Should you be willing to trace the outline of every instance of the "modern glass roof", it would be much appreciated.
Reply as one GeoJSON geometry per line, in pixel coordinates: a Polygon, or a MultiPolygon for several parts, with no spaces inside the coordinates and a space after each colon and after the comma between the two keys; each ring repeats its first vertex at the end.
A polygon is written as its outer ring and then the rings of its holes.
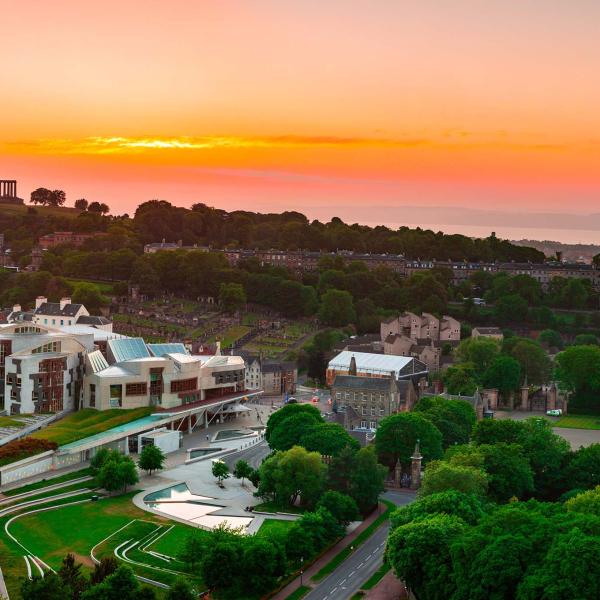
{"type": "Polygon", "coordinates": [[[161,357],[167,354],[188,354],[184,344],[182,343],[148,343],[147,347],[152,355],[156,357],[161,357]]]}
{"type": "Polygon", "coordinates": [[[93,372],[96,373],[103,370],[108,368],[109,365],[105,358],[99,350],[88,353],[88,358],[90,362],[93,372]]]}
{"type": "Polygon", "coordinates": [[[109,340],[108,344],[116,362],[120,362],[137,358],[143,358],[150,357],[150,354],[143,339],[141,338],[131,338],[127,339],[121,339],[109,340]]]}

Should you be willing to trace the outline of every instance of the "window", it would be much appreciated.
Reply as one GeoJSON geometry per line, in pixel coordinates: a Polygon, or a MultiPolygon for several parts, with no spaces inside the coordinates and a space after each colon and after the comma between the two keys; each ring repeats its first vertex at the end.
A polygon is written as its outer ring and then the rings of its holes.
{"type": "Polygon", "coordinates": [[[367,421],[365,420],[361,420],[360,424],[360,428],[365,429],[367,428],[367,421]]]}
{"type": "Polygon", "coordinates": [[[32,350],[32,354],[42,353],[57,352],[61,352],[61,343],[56,341],[54,342],[50,342],[32,350]]]}
{"type": "Polygon", "coordinates": [[[146,382],[141,382],[139,383],[134,383],[126,384],[126,393],[125,391],[126,396],[141,396],[146,395],[147,391],[147,386],[146,382]]]}
{"type": "Polygon", "coordinates": [[[371,408],[371,416],[376,416],[376,409],[373,405],[371,408]]]}
{"type": "Polygon", "coordinates": [[[16,381],[16,385],[19,389],[21,386],[21,377],[17,377],[16,381]]]}
{"type": "Polygon", "coordinates": [[[18,334],[37,333],[41,333],[42,331],[38,327],[30,326],[23,326],[19,327],[15,327],[15,333],[18,334]]]}
{"type": "Polygon", "coordinates": [[[191,378],[189,379],[172,381],[170,388],[172,393],[177,393],[184,392],[193,391],[197,389],[197,378],[191,378]]]}
{"type": "Polygon", "coordinates": [[[366,416],[367,412],[367,410],[366,406],[363,405],[362,408],[362,415],[365,416],[366,416]]]}
{"type": "Polygon", "coordinates": [[[375,421],[370,421],[370,429],[376,429],[377,427],[377,422],[375,421]]]}
{"type": "Polygon", "coordinates": [[[90,398],[89,403],[90,407],[95,407],[96,403],[96,388],[95,384],[90,384],[89,388],[90,390],[90,398]]]}
{"type": "Polygon", "coordinates": [[[380,416],[384,416],[385,412],[385,410],[383,407],[379,409],[379,414],[380,416]]]}
{"type": "Polygon", "coordinates": [[[117,408],[122,407],[122,384],[114,384],[110,386],[110,408],[117,408]]]}
{"type": "Polygon", "coordinates": [[[62,318],[60,321],[60,325],[62,326],[64,325],[64,321],[62,318]]]}

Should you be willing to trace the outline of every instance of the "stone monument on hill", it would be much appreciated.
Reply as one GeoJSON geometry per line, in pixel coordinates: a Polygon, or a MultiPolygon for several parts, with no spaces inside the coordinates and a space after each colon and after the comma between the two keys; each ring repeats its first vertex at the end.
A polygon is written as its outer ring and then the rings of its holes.
{"type": "Polygon", "coordinates": [[[17,196],[17,180],[0,180],[0,203],[19,204],[24,204],[23,200],[17,196]]]}

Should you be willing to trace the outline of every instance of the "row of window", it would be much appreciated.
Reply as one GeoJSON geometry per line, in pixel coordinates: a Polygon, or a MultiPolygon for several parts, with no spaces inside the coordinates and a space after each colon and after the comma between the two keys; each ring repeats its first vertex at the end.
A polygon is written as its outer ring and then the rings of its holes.
{"type": "Polygon", "coordinates": [[[378,393],[370,392],[372,393],[360,392],[336,392],[336,399],[339,400],[345,399],[346,400],[362,401],[364,402],[368,401],[375,402],[384,402],[386,399],[386,394],[382,393],[378,393]]]}
{"type": "Polygon", "coordinates": [[[53,319],[44,318],[44,325],[57,325],[57,321],[59,321],[60,326],[68,325],[72,325],[72,320],[70,319],[67,320],[63,319],[59,319],[51,318],[53,319]],[[51,323],[48,322],[51,321],[51,323]]]}
{"type": "Polygon", "coordinates": [[[32,350],[32,354],[40,353],[59,352],[61,351],[61,344],[59,341],[55,341],[44,344],[41,346],[32,350]]]}

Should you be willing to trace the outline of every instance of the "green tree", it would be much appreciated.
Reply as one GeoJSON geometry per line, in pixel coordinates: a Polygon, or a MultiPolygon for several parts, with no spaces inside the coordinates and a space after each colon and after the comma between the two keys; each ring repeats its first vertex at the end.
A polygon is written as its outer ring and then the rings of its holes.
{"type": "Polygon", "coordinates": [[[483,382],[486,387],[498,389],[501,395],[505,398],[510,397],[514,391],[518,388],[520,382],[521,368],[517,360],[509,356],[502,355],[495,358],[483,375],[483,382]]]}
{"type": "Polygon", "coordinates": [[[600,369],[600,347],[593,345],[571,346],[556,356],[556,375],[562,387],[574,394],[572,406],[580,406],[592,411],[600,411],[600,369]]]}
{"type": "Polygon", "coordinates": [[[568,598],[600,598],[600,569],[598,569],[598,556],[600,556],[600,536],[589,536],[576,528],[557,537],[543,560],[533,567],[518,587],[517,600],[562,600],[568,598]]]}
{"type": "Polygon", "coordinates": [[[498,341],[491,338],[479,337],[477,338],[467,338],[460,343],[456,350],[456,354],[459,361],[471,364],[475,375],[480,378],[488,367],[489,367],[500,352],[500,345],[498,341]]]}
{"type": "MultiPolygon", "coordinates": [[[[374,447],[370,446],[361,449],[354,454],[350,470],[348,494],[355,500],[360,511],[364,514],[376,506],[379,496],[384,490],[384,483],[387,470],[384,466],[378,463],[374,447]]],[[[332,462],[331,468],[335,468],[336,463],[332,462]]]]}
{"type": "Polygon", "coordinates": [[[186,537],[184,542],[177,555],[178,559],[185,564],[187,570],[192,573],[196,571],[196,567],[202,561],[202,554],[206,545],[204,538],[196,532],[192,532],[186,537]]]}
{"type": "Polygon", "coordinates": [[[318,452],[309,452],[299,446],[295,446],[287,451],[277,451],[263,462],[259,470],[260,480],[257,495],[263,498],[271,499],[280,506],[293,506],[300,497],[303,504],[312,505],[318,497],[323,487],[326,469],[318,452]]]}
{"type": "Polygon", "coordinates": [[[523,297],[518,294],[511,294],[498,298],[495,303],[495,317],[502,323],[519,323],[527,320],[529,311],[528,302],[523,297]]]}
{"type": "Polygon", "coordinates": [[[69,593],[59,576],[53,573],[46,573],[44,577],[37,575],[33,575],[32,580],[24,579],[20,589],[22,600],[64,600],[69,597],[69,593]]]}
{"type": "Polygon", "coordinates": [[[163,464],[166,458],[163,452],[158,446],[152,444],[150,445],[146,445],[142,450],[138,464],[140,468],[144,470],[150,475],[154,471],[163,469],[163,464]]]}
{"type": "Polygon", "coordinates": [[[135,463],[130,457],[113,453],[100,469],[96,478],[98,485],[110,492],[121,490],[124,494],[129,486],[133,485],[139,481],[135,463]]]}
{"type": "Polygon", "coordinates": [[[453,489],[442,492],[420,497],[416,501],[398,508],[393,512],[390,518],[392,529],[413,522],[421,520],[435,514],[445,514],[457,517],[469,525],[475,525],[486,513],[485,501],[479,496],[472,494],[466,494],[453,489]]]}
{"type": "Polygon", "coordinates": [[[133,572],[128,566],[122,565],[113,573],[107,577],[99,584],[85,591],[81,596],[82,600],[138,600],[141,592],[139,584],[133,572]]]}
{"type": "Polygon", "coordinates": [[[556,349],[561,350],[564,346],[564,342],[559,332],[553,329],[546,329],[541,331],[538,337],[538,342],[546,347],[550,349],[556,349]]]}
{"type": "Polygon", "coordinates": [[[344,526],[347,526],[350,522],[358,519],[359,514],[358,507],[353,498],[345,494],[332,490],[328,490],[322,495],[317,504],[317,508],[323,507],[328,510],[337,521],[344,526]]]}
{"type": "Polygon", "coordinates": [[[473,365],[468,363],[453,365],[447,368],[443,375],[443,380],[449,394],[470,396],[474,394],[478,386],[473,365]]]}
{"type": "Polygon", "coordinates": [[[476,451],[483,456],[483,467],[488,477],[488,495],[497,502],[505,502],[513,497],[522,498],[528,493],[533,491],[533,473],[529,461],[524,455],[522,448],[516,444],[499,443],[494,445],[484,445],[477,447],[476,451]]]}
{"type": "Polygon", "coordinates": [[[94,565],[94,569],[90,576],[90,584],[95,585],[101,583],[107,577],[116,571],[119,566],[115,557],[110,555],[100,558],[100,562],[94,565]]]}
{"type": "Polygon", "coordinates": [[[100,288],[94,284],[86,282],[83,282],[76,284],[72,296],[73,303],[79,303],[84,305],[89,312],[97,312],[102,307],[108,304],[108,299],[102,295],[100,288]]]}
{"type": "Polygon", "coordinates": [[[441,397],[424,397],[415,405],[414,410],[429,418],[442,434],[444,449],[455,444],[463,444],[468,442],[472,428],[476,421],[476,414],[471,404],[465,401],[448,399],[441,397]]]}
{"type": "Polygon", "coordinates": [[[451,597],[454,589],[452,562],[450,549],[454,541],[461,536],[465,528],[464,524],[459,518],[449,515],[439,514],[426,517],[416,522],[402,525],[393,530],[388,539],[386,557],[398,578],[405,582],[418,598],[426,598],[430,600],[446,600],[451,597]]]}
{"type": "Polygon", "coordinates": [[[600,485],[600,443],[596,443],[586,447],[580,447],[572,456],[569,461],[566,471],[566,479],[572,488],[588,489],[600,485]]]}
{"type": "Polygon", "coordinates": [[[579,334],[575,337],[574,344],[577,345],[598,345],[598,338],[593,334],[579,334]]]}
{"type": "Polygon", "coordinates": [[[244,484],[244,480],[252,475],[253,469],[247,461],[240,459],[235,464],[233,473],[235,477],[242,480],[242,485],[244,484]]]}
{"type": "Polygon", "coordinates": [[[227,311],[232,313],[243,307],[247,303],[246,293],[242,284],[236,283],[221,283],[219,290],[219,304],[227,311]]]}
{"type": "Polygon", "coordinates": [[[530,384],[540,385],[548,382],[552,368],[551,362],[545,350],[536,342],[532,340],[524,339],[516,343],[512,349],[511,354],[519,363],[521,372],[521,380],[526,381],[530,384]]]}
{"type": "Polygon", "coordinates": [[[418,413],[399,413],[388,416],[380,421],[375,442],[376,449],[380,462],[389,468],[393,468],[398,460],[404,464],[410,463],[411,457],[418,439],[425,463],[426,461],[442,458],[442,436],[439,430],[433,425],[429,419],[418,413]]]}
{"type": "Polygon", "coordinates": [[[172,584],[166,596],[166,600],[198,600],[198,594],[187,580],[182,578],[177,578],[172,584]]]}
{"type": "Polygon", "coordinates": [[[269,541],[263,538],[253,536],[245,541],[242,562],[244,566],[243,581],[244,588],[256,594],[270,590],[274,586],[277,576],[281,575],[281,559],[285,557],[278,557],[278,552],[282,551],[269,541]]]}
{"type": "Polygon", "coordinates": [[[319,409],[310,404],[287,404],[280,409],[270,415],[267,424],[265,435],[266,440],[270,443],[270,438],[273,431],[283,420],[291,416],[299,414],[307,414],[312,415],[315,423],[324,422],[319,409]]]}
{"type": "Polygon", "coordinates": [[[582,513],[592,514],[600,517],[600,485],[592,489],[578,494],[572,498],[565,502],[565,506],[568,511],[582,513]]]}
{"type": "Polygon", "coordinates": [[[96,452],[90,461],[90,467],[93,472],[97,473],[109,458],[111,454],[112,451],[107,448],[103,447],[96,451],[96,452]]]}
{"type": "MultiPolygon", "coordinates": [[[[360,444],[340,425],[336,423],[319,423],[309,429],[300,439],[300,445],[311,451],[316,451],[325,456],[334,456],[339,454],[343,448],[349,446],[358,450],[360,444]]],[[[286,419],[283,423],[287,423],[286,419]]]]}
{"type": "Polygon", "coordinates": [[[82,564],[75,561],[75,557],[72,553],[68,553],[63,560],[60,568],[58,572],[58,575],[66,589],[68,589],[72,600],[78,600],[87,586],[87,581],[82,572],[82,564]]]}
{"type": "Polygon", "coordinates": [[[78,209],[79,210],[83,211],[87,210],[88,205],[88,201],[86,199],[82,198],[81,199],[77,199],[74,204],[74,207],[78,209]]]}
{"type": "Polygon", "coordinates": [[[348,292],[340,290],[331,289],[324,293],[321,299],[321,305],[319,309],[318,316],[321,323],[335,327],[341,327],[356,322],[356,313],[354,309],[352,295],[348,292]]]}
{"type": "Polygon", "coordinates": [[[237,540],[227,540],[223,541],[215,541],[206,548],[204,557],[200,564],[200,573],[204,582],[210,589],[217,590],[221,590],[231,588],[237,581],[235,575],[243,564],[243,545],[237,540]]]}
{"type": "Polygon", "coordinates": [[[458,465],[453,464],[443,461],[434,461],[427,465],[425,470],[421,487],[419,491],[420,496],[426,496],[450,490],[455,490],[467,494],[473,494],[479,496],[485,496],[487,489],[487,477],[484,471],[475,467],[458,465]]]}
{"type": "Polygon", "coordinates": [[[215,460],[212,465],[212,475],[218,480],[219,486],[223,480],[229,478],[230,474],[229,472],[229,468],[226,463],[220,460],[215,460]]]}
{"type": "Polygon", "coordinates": [[[297,563],[302,559],[307,559],[311,557],[315,554],[316,550],[313,538],[310,532],[303,528],[297,520],[290,528],[286,540],[286,554],[290,560],[294,561],[297,563]]]}
{"type": "Polygon", "coordinates": [[[269,446],[274,450],[288,450],[294,446],[298,445],[302,445],[302,440],[311,433],[321,423],[311,414],[306,412],[302,412],[290,416],[282,420],[271,432],[269,439],[269,446]]]}

